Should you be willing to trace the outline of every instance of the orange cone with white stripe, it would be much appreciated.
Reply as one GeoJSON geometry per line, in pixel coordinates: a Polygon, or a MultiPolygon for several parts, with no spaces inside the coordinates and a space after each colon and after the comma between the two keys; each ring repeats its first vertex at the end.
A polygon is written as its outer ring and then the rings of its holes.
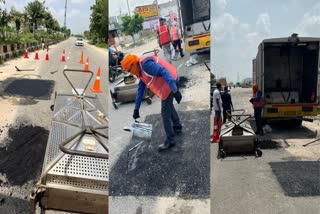
{"type": "Polygon", "coordinates": [[[35,59],[34,57],[35,60],[39,60],[38,49],[39,48],[36,48],[35,59]]]}
{"type": "MultiPolygon", "coordinates": [[[[218,118],[214,117],[214,121],[213,134],[211,141],[211,142],[216,143],[218,143],[220,140],[220,136],[218,135],[220,135],[218,126],[217,119],[218,118]]],[[[221,120],[220,121],[221,123],[221,120]]]]}
{"type": "Polygon", "coordinates": [[[84,62],[84,55],[82,50],[80,58],[80,64],[83,64],[84,62]]]}
{"type": "Polygon", "coordinates": [[[100,92],[98,93],[102,92],[102,89],[100,87],[100,77],[101,73],[100,68],[99,66],[97,73],[96,79],[92,88],[90,89],[94,92],[100,92]]]}
{"type": "Polygon", "coordinates": [[[89,57],[88,55],[84,68],[84,70],[87,71],[89,70],[89,57]]]}
{"type": "Polygon", "coordinates": [[[24,58],[29,58],[28,55],[28,48],[25,49],[24,58]]]}
{"type": "Polygon", "coordinates": [[[50,61],[49,60],[48,47],[47,50],[45,58],[46,61],[50,61]]]}
{"type": "Polygon", "coordinates": [[[61,61],[63,62],[67,61],[65,59],[65,49],[63,49],[62,58],[61,56],[61,61]]]}

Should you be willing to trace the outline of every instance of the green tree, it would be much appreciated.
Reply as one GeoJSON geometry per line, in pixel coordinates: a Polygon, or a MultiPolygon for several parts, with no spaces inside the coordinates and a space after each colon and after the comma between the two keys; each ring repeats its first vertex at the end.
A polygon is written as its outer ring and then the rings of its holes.
{"type": "MultiPolygon", "coordinates": [[[[103,41],[107,43],[108,37],[108,0],[96,0],[96,3],[92,6],[91,7],[92,13],[90,19],[90,34],[95,35],[96,40],[105,40],[103,41]]],[[[98,41],[92,41],[95,43],[98,41]]]]}
{"type": "Polygon", "coordinates": [[[52,29],[54,30],[52,31],[56,31],[54,32],[59,31],[60,31],[60,27],[59,22],[55,19],[53,23],[52,29]]]}
{"type": "Polygon", "coordinates": [[[17,11],[13,6],[10,11],[11,19],[11,20],[15,23],[16,33],[18,37],[21,28],[21,24],[22,24],[24,20],[24,16],[22,12],[17,11]]]}
{"type": "Polygon", "coordinates": [[[67,37],[69,37],[71,34],[71,30],[66,28],[67,27],[61,27],[60,29],[60,33],[61,32],[67,37]]]}
{"type": "Polygon", "coordinates": [[[86,29],[83,33],[83,34],[86,39],[90,39],[90,32],[87,30],[86,29]]]}
{"type": "Polygon", "coordinates": [[[143,24],[144,20],[143,17],[139,16],[140,15],[136,13],[132,16],[126,16],[122,17],[122,25],[121,32],[122,32],[126,35],[130,35],[133,39],[133,40],[135,44],[134,34],[138,33],[139,32],[143,29],[143,24]]]}
{"type": "Polygon", "coordinates": [[[6,37],[6,29],[11,18],[10,14],[8,13],[6,9],[0,11],[1,12],[0,15],[0,28],[4,30],[1,30],[2,34],[2,38],[5,39],[6,37]]]}
{"type": "Polygon", "coordinates": [[[34,29],[37,29],[38,27],[38,23],[41,19],[45,18],[45,9],[44,3],[43,3],[38,0],[34,0],[33,2],[29,2],[25,7],[25,11],[28,17],[29,17],[31,22],[34,27],[34,29]]]}

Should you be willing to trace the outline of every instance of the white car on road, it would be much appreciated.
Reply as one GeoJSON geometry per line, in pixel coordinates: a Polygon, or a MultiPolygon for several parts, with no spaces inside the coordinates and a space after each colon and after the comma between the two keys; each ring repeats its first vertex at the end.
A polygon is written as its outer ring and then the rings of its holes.
{"type": "Polygon", "coordinates": [[[78,46],[84,46],[84,42],[82,38],[77,38],[75,45],[78,46]]]}

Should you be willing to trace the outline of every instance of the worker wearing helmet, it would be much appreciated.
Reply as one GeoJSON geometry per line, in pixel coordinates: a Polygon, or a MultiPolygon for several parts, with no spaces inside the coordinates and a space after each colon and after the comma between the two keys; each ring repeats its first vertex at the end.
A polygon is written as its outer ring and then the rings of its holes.
{"type": "Polygon", "coordinates": [[[166,24],[166,19],[162,17],[160,19],[159,17],[160,25],[157,30],[158,38],[158,42],[161,49],[162,47],[165,56],[167,60],[167,61],[171,63],[171,38],[170,31],[167,25],[166,24]]]}
{"type": "Polygon", "coordinates": [[[178,115],[174,107],[173,102],[173,97],[177,101],[178,105],[183,97],[178,89],[177,84],[178,78],[176,68],[172,65],[166,61],[156,56],[149,56],[139,57],[133,54],[129,54],[124,57],[121,63],[123,69],[127,72],[129,72],[135,76],[140,79],[138,86],[135,103],[133,118],[136,119],[140,117],[139,112],[140,107],[146,86],[156,95],[161,99],[161,114],[163,122],[164,127],[167,137],[165,142],[159,146],[159,151],[165,150],[175,145],[174,138],[175,133],[178,134],[182,132],[182,126],[178,115]]]}
{"type": "Polygon", "coordinates": [[[256,132],[254,133],[258,134],[263,135],[262,122],[262,111],[263,103],[262,92],[258,89],[258,85],[257,84],[253,84],[252,88],[253,92],[253,96],[250,100],[250,101],[253,105],[254,110],[254,114],[256,125],[256,132]]]}

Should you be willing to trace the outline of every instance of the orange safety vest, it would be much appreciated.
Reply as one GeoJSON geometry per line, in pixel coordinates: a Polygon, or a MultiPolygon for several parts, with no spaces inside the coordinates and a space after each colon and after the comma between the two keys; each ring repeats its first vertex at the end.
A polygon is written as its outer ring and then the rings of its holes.
{"type": "Polygon", "coordinates": [[[158,31],[160,43],[160,45],[164,45],[169,43],[170,41],[170,36],[169,34],[167,25],[161,25],[160,27],[159,25],[158,31]]]}
{"type": "MultiPolygon", "coordinates": [[[[253,101],[253,103],[252,103],[254,108],[257,107],[263,107],[263,97],[261,97],[259,101],[253,101]]],[[[256,97],[256,94],[259,92],[257,92],[253,94],[253,97],[256,97]]]]}
{"type": "Polygon", "coordinates": [[[178,30],[176,26],[171,26],[170,31],[171,37],[172,35],[172,40],[175,41],[179,40],[180,38],[178,32],[178,30]]]}
{"type": "MultiPolygon", "coordinates": [[[[154,76],[150,75],[144,71],[142,67],[142,62],[147,58],[151,56],[143,56],[145,57],[140,57],[139,62],[139,63],[141,70],[141,74],[140,78],[152,92],[156,95],[162,100],[166,100],[171,92],[171,90],[168,84],[165,79],[161,76],[154,76]]],[[[171,64],[164,60],[156,56],[153,56],[153,60],[160,65],[167,69],[174,79],[177,80],[177,71],[175,67],[171,64]]]]}

